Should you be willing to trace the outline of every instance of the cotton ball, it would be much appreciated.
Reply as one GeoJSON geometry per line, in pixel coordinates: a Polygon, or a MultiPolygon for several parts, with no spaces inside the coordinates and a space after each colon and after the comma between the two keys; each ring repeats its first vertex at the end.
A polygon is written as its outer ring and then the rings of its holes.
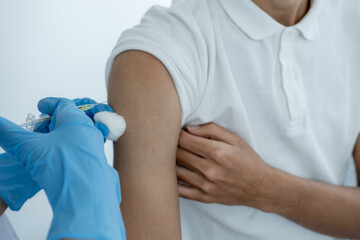
{"type": "Polygon", "coordinates": [[[94,121],[96,122],[100,122],[107,126],[109,130],[109,134],[106,138],[109,140],[113,141],[117,141],[120,136],[122,136],[125,131],[126,127],[126,123],[123,117],[117,114],[117,113],[106,111],[101,111],[103,112],[99,112],[94,115],[94,121]]]}

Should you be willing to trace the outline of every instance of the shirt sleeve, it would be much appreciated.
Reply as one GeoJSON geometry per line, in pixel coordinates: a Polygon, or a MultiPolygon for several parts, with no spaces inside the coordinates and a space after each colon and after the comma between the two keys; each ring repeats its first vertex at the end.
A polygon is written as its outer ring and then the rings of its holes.
{"type": "Polygon", "coordinates": [[[123,32],[112,52],[106,64],[106,84],[107,84],[113,62],[117,55],[128,50],[138,50],[146,52],[152,55],[162,62],[173,79],[180,101],[182,112],[181,126],[183,126],[186,120],[195,110],[199,104],[204,91],[207,77],[207,58],[206,45],[200,30],[192,13],[185,5],[178,4],[169,8],[158,6],[154,6],[147,11],[139,24],[134,27],[123,32]]]}

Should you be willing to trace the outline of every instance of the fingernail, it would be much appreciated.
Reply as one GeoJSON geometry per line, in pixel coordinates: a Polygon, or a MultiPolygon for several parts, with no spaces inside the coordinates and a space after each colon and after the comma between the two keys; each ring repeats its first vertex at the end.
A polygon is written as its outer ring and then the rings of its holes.
{"type": "Polygon", "coordinates": [[[195,125],[190,125],[185,127],[187,128],[187,129],[191,131],[194,130],[198,129],[200,127],[195,125]]]}

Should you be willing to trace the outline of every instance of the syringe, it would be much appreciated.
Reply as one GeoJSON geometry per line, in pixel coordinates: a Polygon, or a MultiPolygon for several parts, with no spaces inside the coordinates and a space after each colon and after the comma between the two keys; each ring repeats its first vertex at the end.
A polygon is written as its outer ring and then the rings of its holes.
{"type": "MultiPolygon", "coordinates": [[[[27,116],[26,121],[25,123],[19,124],[19,126],[24,128],[27,130],[32,132],[37,124],[50,121],[52,117],[52,116],[45,114],[43,114],[38,117],[31,113],[30,112],[27,116]]],[[[97,105],[102,104],[106,104],[107,102],[106,100],[105,102],[93,104],[88,104],[77,106],[80,110],[85,111],[90,109],[97,105]]]]}

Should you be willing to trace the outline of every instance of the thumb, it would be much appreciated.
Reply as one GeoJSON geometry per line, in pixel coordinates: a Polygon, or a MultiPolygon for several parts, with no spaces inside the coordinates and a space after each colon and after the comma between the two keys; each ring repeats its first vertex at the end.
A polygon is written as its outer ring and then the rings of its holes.
{"type": "Polygon", "coordinates": [[[26,154],[24,150],[29,148],[24,147],[30,138],[34,138],[36,134],[32,132],[26,130],[20,127],[14,123],[4,118],[0,117],[0,146],[7,152],[13,155],[24,154],[26,154]]]}
{"type": "Polygon", "coordinates": [[[54,115],[56,109],[59,103],[62,98],[48,97],[43,99],[38,102],[38,108],[40,112],[46,114],[50,115],[54,115]]]}

